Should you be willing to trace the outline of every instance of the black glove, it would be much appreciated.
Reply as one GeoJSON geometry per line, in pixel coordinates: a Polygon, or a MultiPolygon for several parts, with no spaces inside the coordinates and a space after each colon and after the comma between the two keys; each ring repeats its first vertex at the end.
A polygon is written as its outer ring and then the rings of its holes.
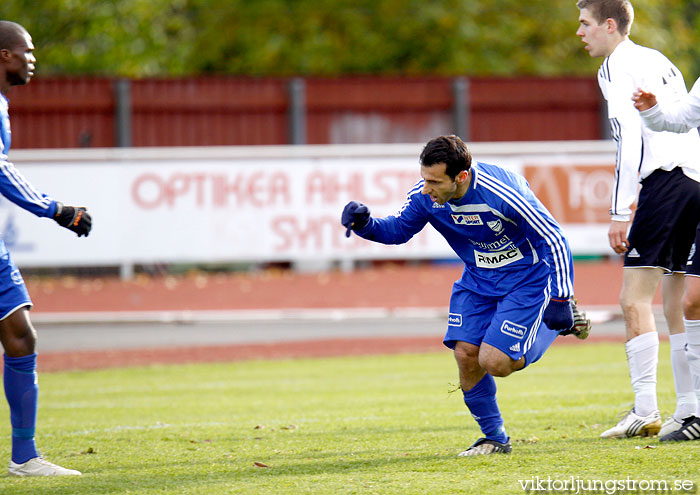
{"type": "Polygon", "coordinates": [[[60,225],[76,233],[78,237],[83,236],[87,237],[91,229],[91,217],[85,207],[80,207],[66,206],[59,202],[56,202],[56,212],[53,219],[60,225]]]}
{"type": "Polygon", "coordinates": [[[352,230],[358,230],[366,226],[370,218],[370,211],[366,205],[351,200],[344,208],[342,213],[341,222],[346,228],[346,237],[350,237],[352,230]]]}
{"type": "Polygon", "coordinates": [[[574,323],[574,319],[570,301],[569,299],[558,299],[552,298],[545,310],[543,316],[544,323],[552,330],[567,330],[573,327],[574,323]]]}

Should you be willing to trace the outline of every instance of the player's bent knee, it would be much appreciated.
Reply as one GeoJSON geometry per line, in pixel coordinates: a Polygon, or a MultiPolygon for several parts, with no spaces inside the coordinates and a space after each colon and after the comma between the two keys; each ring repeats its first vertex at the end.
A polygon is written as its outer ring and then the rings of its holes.
{"type": "Polygon", "coordinates": [[[638,313],[645,310],[652,305],[651,303],[646,301],[632,298],[621,295],[619,302],[622,309],[624,313],[629,313],[631,312],[638,313]]]}
{"type": "Polygon", "coordinates": [[[11,357],[20,357],[34,353],[36,351],[37,335],[35,330],[28,316],[28,312],[25,308],[21,308],[6,318],[0,321],[0,337],[6,354],[11,357]]]}
{"type": "Polygon", "coordinates": [[[32,354],[36,352],[36,335],[33,333],[28,333],[20,337],[8,336],[3,339],[3,346],[5,354],[10,357],[23,357],[32,354]]]}
{"type": "Polygon", "coordinates": [[[510,375],[514,370],[515,362],[510,357],[498,350],[495,349],[479,354],[479,364],[486,372],[495,377],[504,377],[510,375]]]}
{"type": "Polygon", "coordinates": [[[486,372],[495,377],[504,377],[509,376],[513,372],[513,368],[511,363],[494,362],[496,363],[486,363],[482,364],[482,367],[486,372]]]}
{"type": "Polygon", "coordinates": [[[460,365],[465,364],[472,363],[478,363],[480,348],[472,344],[464,342],[459,341],[455,343],[454,354],[455,358],[460,365]]]}
{"type": "Polygon", "coordinates": [[[683,300],[683,309],[684,317],[689,320],[700,320],[700,293],[695,298],[695,294],[689,294],[685,293],[683,300]]]}

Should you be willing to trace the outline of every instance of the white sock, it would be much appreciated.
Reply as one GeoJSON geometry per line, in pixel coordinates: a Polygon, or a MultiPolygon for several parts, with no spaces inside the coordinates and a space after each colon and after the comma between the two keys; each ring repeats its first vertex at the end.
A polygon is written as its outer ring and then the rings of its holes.
{"type": "Polygon", "coordinates": [[[635,394],[634,412],[640,416],[648,416],[658,409],[656,390],[658,357],[659,341],[657,332],[648,332],[633,338],[625,344],[632,386],[635,394]]]}
{"type": "Polygon", "coordinates": [[[688,320],[684,319],[684,323],[686,331],[686,337],[687,341],[686,350],[686,355],[692,377],[697,398],[700,402],[700,320],[688,320]]]}
{"type": "Polygon", "coordinates": [[[669,335],[670,345],[671,350],[670,354],[677,400],[676,408],[673,417],[679,422],[688,417],[696,415],[697,411],[697,399],[692,378],[685,347],[687,341],[685,333],[669,335]]]}

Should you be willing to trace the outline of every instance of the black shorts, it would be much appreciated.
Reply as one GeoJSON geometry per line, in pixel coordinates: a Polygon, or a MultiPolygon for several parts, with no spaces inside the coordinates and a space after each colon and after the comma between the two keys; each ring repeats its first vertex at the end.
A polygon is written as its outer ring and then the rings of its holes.
{"type": "Polygon", "coordinates": [[[700,277],[700,255],[697,248],[700,244],[700,224],[699,224],[696,231],[695,240],[690,252],[689,257],[687,264],[687,270],[686,275],[695,276],[700,277]]]}
{"type": "MultiPolygon", "coordinates": [[[[629,247],[624,258],[624,267],[658,267],[670,272],[685,272],[691,247],[694,243],[700,220],[700,184],[684,174],[682,168],[678,167],[670,171],[656,170],[643,180],[637,207],[628,237],[629,247]]],[[[691,263],[694,268],[697,263],[691,263]]]]}

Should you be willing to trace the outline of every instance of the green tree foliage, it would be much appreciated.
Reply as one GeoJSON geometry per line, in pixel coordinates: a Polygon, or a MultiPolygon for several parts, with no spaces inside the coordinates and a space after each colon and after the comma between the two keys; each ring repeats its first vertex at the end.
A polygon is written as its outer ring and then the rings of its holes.
{"type": "Polygon", "coordinates": [[[191,45],[196,25],[189,15],[188,0],[4,0],[0,10],[3,19],[15,21],[25,26],[34,39],[40,74],[151,76],[155,75],[182,74],[188,72],[186,47],[191,45]]]}
{"type": "MultiPolygon", "coordinates": [[[[4,0],[0,11],[3,18],[23,23],[34,36],[42,74],[94,74],[138,77],[214,74],[269,76],[329,76],[355,74],[410,75],[582,75],[594,73],[600,61],[589,58],[575,34],[579,24],[575,0],[545,2],[530,0],[81,0],[4,0]]],[[[638,43],[660,49],[682,69],[690,82],[700,74],[700,0],[635,0],[636,18],[631,37],[638,43]]]]}

